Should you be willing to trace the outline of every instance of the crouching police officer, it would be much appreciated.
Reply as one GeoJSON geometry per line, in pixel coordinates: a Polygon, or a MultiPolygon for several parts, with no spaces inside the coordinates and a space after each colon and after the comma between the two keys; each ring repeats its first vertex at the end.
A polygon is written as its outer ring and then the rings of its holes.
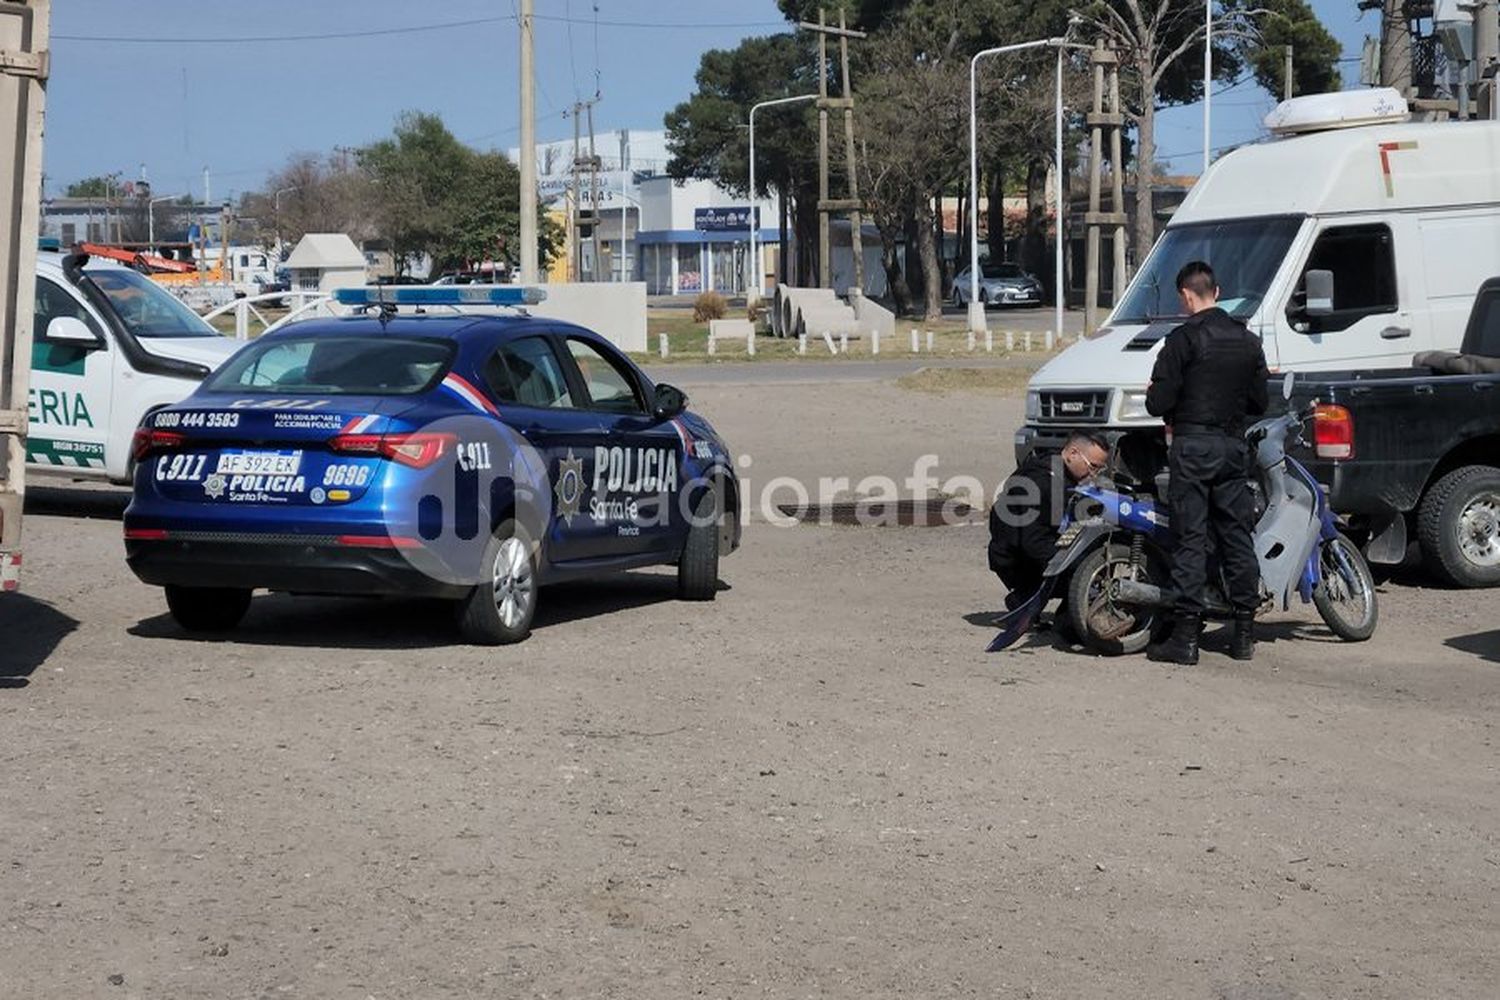
{"type": "Polygon", "coordinates": [[[1198,260],[1184,266],[1175,279],[1180,301],[1190,318],[1169,334],[1155,364],[1146,402],[1148,411],[1171,426],[1173,437],[1169,459],[1171,524],[1175,537],[1171,576],[1176,595],[1174,628],[1169,638],[1148,648],[1149,660],[1190,665],[1197,663],[1210,552],[1216,549],[1234,616],[1231,656],[1245,661],[1253,657],[1253,617],[1259,601],[1259,569],[1253,545],[1253,500],[1247,479],[1249,454],[1243,433],[1250,421],[1266,412],[1268,371],[1261,343],[1248,329],[1217,306],[1219,290],[1211,267],[1198,260]]]}

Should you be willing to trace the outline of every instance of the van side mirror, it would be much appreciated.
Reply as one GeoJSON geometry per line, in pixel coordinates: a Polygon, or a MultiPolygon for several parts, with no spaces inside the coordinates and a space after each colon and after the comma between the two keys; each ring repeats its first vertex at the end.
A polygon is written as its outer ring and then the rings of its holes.
{"type": "Polygon", "coordinates": [[[1315,269],[1306,272],[1304,278],[1305,299],[1304,314],[1309,317],[1319,317],[1331,315],[1334,311],[1334,277],[1332,271],[1315,269]]]}
{"type": "Polygon", "coordinates": [[[95,350],[104,348],[103,340],[81,320],[72,316],[57,316],[50,320],[44,334],[44,339],[50,343],[89,350],[95,350]]]}
{"type": "Polygon", "coordinates": [[[681,390],[668,384],[663,383],[655,385],[652,408],[653,416],[658,420],[666,420],[677,416],[686,410],[688,401],[686,394],[681,390]]]}

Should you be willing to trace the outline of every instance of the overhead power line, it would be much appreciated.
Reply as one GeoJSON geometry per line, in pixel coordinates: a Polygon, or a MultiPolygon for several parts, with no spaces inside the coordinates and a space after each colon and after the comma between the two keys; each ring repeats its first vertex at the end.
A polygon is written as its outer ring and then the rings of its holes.
{"type": "MultiPolygon", "coordinates": [[[[77,42],[123,44],[255,44],[350,39],[447,30],[497,23],[516,23],[516,15],[498,16],[387,28],[279,35],[210,36],[132,36],[55,33],[51,36],[54,40],[77,42]]],[[[719,29],[734,30],[787,27],[786,22],[658,22],[597,20],[597,26],[629,29],[666,30],[719,29]]],[[[596,21],[569,16],[536,14],[534,20],[592,25],[596,21]]]]}

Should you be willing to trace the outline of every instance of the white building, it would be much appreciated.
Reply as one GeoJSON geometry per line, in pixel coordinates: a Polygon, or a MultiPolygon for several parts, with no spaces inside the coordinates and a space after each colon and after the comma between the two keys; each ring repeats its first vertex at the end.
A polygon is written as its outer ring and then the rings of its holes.
{"type": "Polygon", "coordinates": [[[290,272],[292,289],[300,290],[330,292],[339,288],[363,286],[366,281],[366,258],[350,237],[342,233],[308,233],[300,240],[284,264],[290,272]]]}

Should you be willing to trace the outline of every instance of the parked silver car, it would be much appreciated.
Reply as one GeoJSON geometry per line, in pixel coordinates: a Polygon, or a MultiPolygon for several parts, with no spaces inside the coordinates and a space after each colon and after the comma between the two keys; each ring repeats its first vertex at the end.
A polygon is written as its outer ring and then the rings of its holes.
{"type": "MultiPolygon", "coordinates": [[[[1007,262],[992,263],[987,261],[981,263],[978,298],[983,305],[1041,305],[1044,287],[1038,279],[1022,270],[1018,264],[1007,262]]],[[[951,292],[951,300],[958,305],[967,305],[970,299],[970,268],[966,267],[956,276],[951,292]]]]}

